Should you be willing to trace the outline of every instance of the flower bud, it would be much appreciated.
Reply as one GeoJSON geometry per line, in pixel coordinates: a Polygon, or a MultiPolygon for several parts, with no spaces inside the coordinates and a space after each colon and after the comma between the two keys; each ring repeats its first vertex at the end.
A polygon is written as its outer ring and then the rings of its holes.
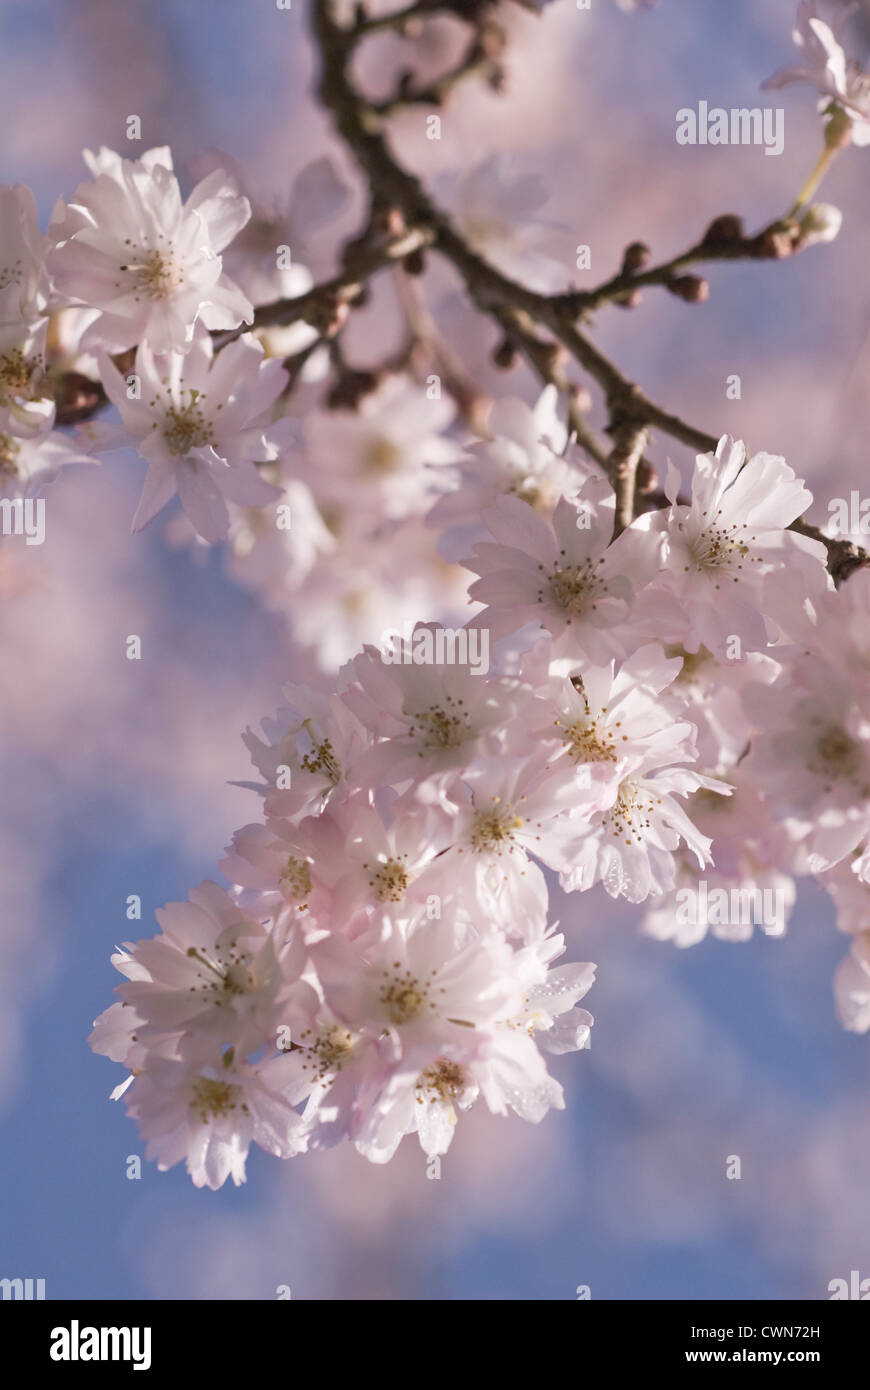
{"type": "Polygon", "coordinates": [[[734,214],[725,214],[718,217],[710,224],[703,238],[705,244],[722,244],[742,240],[744,233],[743,222],[741,218],[734,214]]]}
{"type": "Polygon", "coordinates": [[[753,247],[753,253],[761,259],[783,259],[793,254],[798,233],[797,223],[782,223],[778,228],[770,228],[754,240],[753,247]]]}
{"type": "Polygon", "coordinates": [[[666,283],[669,291],[689,303],[700,303],[706,301],[709,296],[709,285],[707,281],[696,275],[691,274],[672,278],[666,283]]]}
{"type": "Polygon", "coordinates": [[[511,368],[515,365],[517,358],[517,352],[513,343],[508,339],[504,339],[493,351],[492,358],[494,365],[503,370],[507,370],[511,368]]]}
{"type": "Polygon", "coordinates": [[[819,242],[829,242],[836,238],[842,226],[843,216],[841,210],[831,204],[824,203],[812,205],[799,221],[799,233],[795,248],[797,250],[819,242]]]}
{"type": "Polygon", "coordinates": [[[633,242],[625,250],[620,274],[627,275],[634,275],[645,268],[648,264],[650,259],[650,250],[643,242],[633,242]]]}
{"type": "Polygon", "coordinates": [[[403,263],[405,271],[410,275],[418,276],[424,273],[426,268],[425,256],[421,247],[407,255],[403,263]]]}

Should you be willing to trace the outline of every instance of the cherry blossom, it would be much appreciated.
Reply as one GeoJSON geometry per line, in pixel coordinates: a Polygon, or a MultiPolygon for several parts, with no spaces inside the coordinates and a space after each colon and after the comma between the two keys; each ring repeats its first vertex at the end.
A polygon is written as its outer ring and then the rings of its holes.
{"type": "MultiPolygon", "coordinates": [[[[561,960],[588,912],[601,910],[604,896],[642,907],[635,917],[645,935],[681,947],[784,933],[803,879],[814,875],[828,895],[849,949],[832,983],[836,1014],[850,1032],[870,1032],[870,573],[856,549],[805,520],[814,499],[790,461],[713,436],[652,403],[585,331],[599,308],[635,308],[632,280],[648,264],[648,250],[633,242],[596,290],[565,282],[564,256],[553,256],[568,229],[543,219],[550,193],[543,174],[497,153],[423,178],[398,164],[381,128],[405,104],[431,100],[412,72],[400,79],[395,103],[355,92],[355,48],[396,28],[404,46],[440,17],[320,5],[324,98],[355,155],[370,194],[361,234],[335,247],[329,228],[352,205],[332,157],[315,150],[287,192],[254,193],[249,176],[211,154],[199,163],[204,175],[184,202],[167,147],[149,150],[136,161],[105,150],[85,156],[91,176],[41,231],[26,188],[0,189],[0,494],[11,500],[37,493],[65,463],[133,446],[148,465],[132,528],[138,532],[179,495],[166,535],[198,560],[222,541],[227,571],[270,612],[294,673],[276,715],[244,733],[253,797],[219,867],[226,886],[205,882],[157,912],[158,934],[122,944],[111,957],[122,981],[89,1038],[94,1051],[127,1068],[122,1096],[149,1155],[166,1170],[183,1160],[196,1186],[242,1182],[251,1143],[282,1158],[345,1143],[375,1164],[390,1162],[407,1135],[429,1159],[442,1158],[464,1114],[479,1103],[536,1124],[565,1103],[547,1056],[586,1050],[593,1016],[583,1006],[598,968],[585,960],[561,960]],[[443,261],[487,323],[478,344],[441,294],[443,261]],[[690,481],[662,454],[660,435],[695,453],[690,481]],[[557,892],[570,896],[560,932],[553,911],[557,892]],[[771,919],[730,906],[776,904],[771,919]]],[[[816,183],[834,148],[870,142],[869,80],[845,59],[839,26],[801,3],[795,36],[804,64],[768,79],[768,88],[806,80],[820,91],[829,123],[816,183]]],[[[736,257],[775,261],[838,232],[841,216],[806,192],[757,236],[743,237],[722,217],[688,253],[655,267],[639,282],[701,303],[704,282],[677,274],[688,262],[736,257]]],[[[454,6],[452,22],[473,26],[474,64],[499,90],[505,37],[485,6],[454,6]]],[[[621,10],[651,9],[650,0],[615,0],[621,10]]]]}
{"type": "Polygon", "coordinates": [[[189,350],[197,321],[210,330],[231,329],[252,319],[252,307],[239,288],[223,273],[221,253],[250,217],[250,206],[221,171],[215,171],[197,185],[183,203],[168,147],[153,148],[132,162],[104,147],[97,153],[83,152],[93,180],[80,184],[70,203],[58,202],[49,231],[57,246],[47,260],[57,293],[76,303],[99,310],[99,315],[84,332],[81,342],[84,350],[99,346],[114,354],[145,340],[154,354],[189,350]]]}
{"type": "Polygon", "coordinates": [[[822,20],[815,0],[800,0],[793,36],[796,45],[804,56],[804,62],[783,68],[763,83],[764,88],[775,89],[794,82],[805,82],[817,87],[821,94],[820,111],[837,110],[849,119],[852,140],[858,147],[870,143],[870,75],[863,72],[855,61],[847,58],[840,40],[852,7],[840,5],[833,11],[830,25],[822,20]]]}
{"type": "Polygon", "coordinates": [[[108,356],[100,353],[100,368],[106,392],[122,418],[123,432],[111,432],[94,443],[97,450],[118,446],[132,439],[149,466],[142,495],[133,522],[133,531],[140,530],[178,493],[184,510],[200,536],[211,543],[225,538],[230,525],[226,499],[251,506],[265,505],[281,496],[281,490],[261,478],[255,464],[273,459],[291,427],[286,419],[272,425],[269,412],[286,384],[287,374],[278,361],[264,360],[261,347],[247,334],[236,340],[214,358],[209,335],[198,330],[189,351],[158,356],[144,343],[137,353],[132,387],[124,380],[108,356]]]}
{"type": "Polygon", "coordinates": [[[635,592],[643,588],[659,570],[661,547],[657,538],[647,532],[629,530],[611,544],[615,504],[612,488],[605,481],[591,476],[572,499],[561,497],[549,522],[515,497],[502,497],[483,516],[494,541],[478,543],[465,566],[481,577],[470,586],[469,596],[487,606],[471,622],[490,631],[495,641],[533,622],[553,635],[553,656],[574,660],[606,661],[625,652],[618,628],[628,617],[635,592]]]}

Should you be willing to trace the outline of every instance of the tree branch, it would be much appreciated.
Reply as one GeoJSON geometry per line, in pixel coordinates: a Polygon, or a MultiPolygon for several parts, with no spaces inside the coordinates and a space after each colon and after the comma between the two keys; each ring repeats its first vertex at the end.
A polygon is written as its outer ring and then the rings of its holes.
{"type": "MultiPolygon", "coordinates": [[[[603,461],[618,496],[619,526],[631,523],[636,476],[650,428],[657,430],[702,453],[714,452],[718,439],[653,402],[598,349],[576,324],[579,316],[602,302],[619,298],[643,284],[668,284],[679,269],[699,259],[779,258],[792,253],[799,243],[797,224],[780,221],[747,240],[732,217],[717,219],[698,244],[666,264],[633,275],[624,270],[595,291],[549,296],[532,290],[496,269],[464,240],[444,213],[430,200],[420,181],[397,164],[384,138],[383,112],[357,92],[348,74],[359,31],[342,29],[333,21],[331,0],[312,0],[312,22],[322,59],[320,96],[380,202],[400,208],[409,227],[428,233],[433,247],[454,265],[478,308],[506,328],[510,323],[529,359],[540,361],[540,342],[536,346],[535,324],[546,327],[602,389],[612,423],[614,445],[603,461]]],[[[840,579],[857,565],[870,564],[870,557],[849,541],[826,539],[818,529],[800,520],[792,528],[826,545],[832,575],[840,579]]],[[[270,313],[279,314],[279,306],[270,306],[270,313]]]]}

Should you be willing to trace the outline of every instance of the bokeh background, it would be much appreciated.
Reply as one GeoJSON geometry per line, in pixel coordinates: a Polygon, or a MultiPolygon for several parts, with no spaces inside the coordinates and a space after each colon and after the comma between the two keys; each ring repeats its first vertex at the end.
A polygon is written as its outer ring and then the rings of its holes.
{"type": "MultiPolygon", "coordinates": [[[[870,1273],[870,1052],[867,1040],[843,1033],[834,1017],[830,976],[846,948],[825,895],[805,886],[788,935],[738,945],[709,940],[685,952],[640,937],[636,913],[592,892],[556,901],[573,957],[597,961],[592,1049],[554,1062],[568,1105],[537,1128],[472,1111],[433,1182],[412,1139],[387,1168],[372,1167],[348,1148],[283,1164],[252,1149],[246,1187],[196,1192],[182,1168],[127,1180],[127,1156],[143,1152],[133,1125],[107,1095],[122,1073],[85,1044],[92,1020],[112,999],[114,944],[153,931],[153,910],[211,875],[233,829],[256,816],[255,797],[228,784],[249,774],[240,732],[279,705],[281,683],[299,673],[286,625],[228,578],[220,558],[171,545],[163,517],[142,536],[128,534],[143,467],[133,454],[117,454],[92,469],[70,469],[51,491],[44,547],[0,546],[0,1153],[0,1276],[46,1278],[48,1297],[270,1300],[282,1284],[298,1299],[572,1299],[587,1284],[594,1299],[826,1298],[830,1279],[870,1273]],[[125,920],[125,898],[142,895],[142,926],[125,920]],[[125,638],[141,635],[143,660],[125,660],[125,638]],[[741,1180],[726,1179],[728,1156],[741,1158],[741,1180]]],[[[736,211],[757,227],[791,204],[820,149],[819,123],[809,88],[759,95],[759,82],[792,57],[793,0],[669,0],[632,16],[601,0],[586,13],[557,0],[541,20],[505,6],[512,37],[507,96],[462,89],[445,115],[442,141],[425,141],[420,111],[396,122],[396,148],[427,179],[465,168],[502,149],[550,180],[567,280],[593,284],[614,270],[628,241],[645,239],[658,259],[691,243],[715,215],[736,211]],[[674,112],[703,100],[727,107],[767,103],[785,108],[785,149],[678,147],[674,112]],[[592,246],[592,271],[574,270],[576,244],[592,246]]],[[[122,149],[128,114],[142,117],[143,147],[170,142],[180,171],[211,146],[231,153],[263,191],[285,192],[299,167],[329,151],[358,191],[352,167],[313,99],[307,0],[279,12],[273,0],[0,0],[0,182],[31,184],[44,215],[83,178],[82,146],[122,149]]],[[[695,308],[654,290],[636,312],[603,311],[596,338],[651,395],[713,432],[729,431],[787,459],[817,493],[816,514],[865,480],[870,352],[870,150],[848,152],[824,187],[846,216],[839,240],[786,262],[713,267],[709,303],[695,308]],[[743,400],[726,401],[725,378],[741,375],[743,400]]],[[[489,392],[537,394],[523,370],[499,375],[486,360],[493,336],[445,293],[442,327],[489,392]]],[[[407,58],[407,46],[388,38],[367,65],[376,85],[407,58]]],[[[418,52],[434,68],[456,39],[449,25],[418,52]]],[[[323,250],[323,272],[362,204],[360,195],[323,250]]],[[[870,25],[852,28],[857,53],[867,58],[870,25]]]]}

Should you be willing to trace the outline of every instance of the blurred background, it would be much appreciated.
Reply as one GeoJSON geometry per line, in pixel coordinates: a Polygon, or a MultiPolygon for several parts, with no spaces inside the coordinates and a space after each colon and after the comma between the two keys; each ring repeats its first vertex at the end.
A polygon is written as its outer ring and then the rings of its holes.
{"type": "MultiPolygon", "coordinates": [[[[295,1299],[825,1298],[831,1278],[870,1277],[870,1050],[835,1021],[830,977],[846,946],[824,894],[804,886],[789,932],[744,944],[707,940],[684,952],[638,935],[638,915],[596,891],[554,901],[572,955],[599,963],[599,978],[586,1001],[596,1019],[590,1051],[554,1060],[568,1108],[536,1126],[492,1118],[479,1107],[463,1120],[436,1182],[407,1139],[393,1164],[378,1168],[348,1148],[282,1163],[252,1149],[247,1186],[193,1189],[182,1167],[130,1180],[127,1155],[143,1151],[122,1106],[108,1099],[120,1076],[85,1040],[117,981],[108,959],[116,943],[154,930],[153,912],[215,870],[233,829],[256,817],[253,794],[228,785],[250,774],[240,734],[280,705],[280,684],[299,675],[286,624],[230,579],[219,554],[180,549],[167,539],[165,515],[139,537],[128,533],[144,467],[132,452],[68,472],[53,486],[44,547],[0,546],[0,1276],[46,1278],[47,1297],[274,1299],[283,1284],[295,1299]],[[125,899],[142,895],[142,924],[127,922],[125,899]],[[125,659],[127,636],[142,637],[143,660],[125,659]],[[730,1158],[741,1159],[741,1179],[726,1178],[730,1158]]],[[[641,238],[658,261],[695,241],[716,214],[738,212],[758,228],[792,203],[821,148],[814,94],[807,87],[760,95],[761,80],[794,58],[792,0],[668,0],[630,15],[607,1],[555,0],[541,20],[510,7],[507,94],[467,87],[444,113],[441,142],[426,141],[423,111],[396,121],[395,141],[402,158],[429,181],[505,150],[550,183],[565,282],[596,284],[617,269],[626,243],[641,238]],[[785,147],[678,147],[674,112],[702,101],[785,109],[785,147]],[[575,248],[589,244],[591,271],[576,271],[575,248]]],[[[264,193],[287,194],[294,173],[329,152],[357,193],[322,251],[324,271],[364,205],[356,173],[313,98],[307,0],[0,0],[0,182],[34,187],[44,220],[85,175],[80,149],[104,144],[133,156],[169,142],[185,188],[185,170],[216,146],[234,157],[264,193]],[[143,122],[132,155],[124,137],[129,114],[143,122]]],[[[708,303],[692,306],[650,290],[637,311],[603,310],[595,338],[655,398],[710,431],[783,455],[816,493],[815,519],[825,521],[828,499],[862,488],[870,421],[870,150],[851,150],[835,165],[821,195],[845,213],[835,245],[812,248],[791,261],[712,266],[708,303]],[[726,400],[726,377],[738,374],[742,399],[726,400]]],[[[491,393],[537,394],[523,370],[499,374],[488,361],[493,337],[446,289],[441,327],[478,380],[491,393]]],[[[408,59],[409,45],[388,37],[365,59],[375,89],[408,59]]],[[[450,23],[413,50],[434,71],[455,44],[450,23]]],[[[853,48],[866,61],[870,25],[852,25],[853,48]]]]}

